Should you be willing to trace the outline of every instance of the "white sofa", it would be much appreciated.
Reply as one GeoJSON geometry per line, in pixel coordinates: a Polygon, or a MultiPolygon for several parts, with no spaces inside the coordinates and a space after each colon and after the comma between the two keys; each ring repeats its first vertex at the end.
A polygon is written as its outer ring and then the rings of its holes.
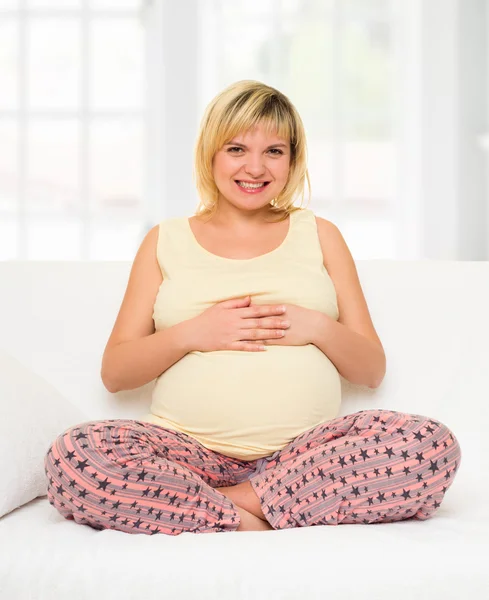
{"type": "Polygon", "coordinates": [[[32,471],[16,507],[0,518],[0,598],[11,600],[105,599],[243,599],[262,600],[323,598],[449,600],[489,598],[489,440],[489,262],[357,260],[357,267],[370,310],[387,355],[387,375],[377,390],[352,385],[343,379],[342,415],[369,408],[383,408],[432,416],[447,425],[456,435],[462,450],[461,466],[435,517],[425,521],[313,527],[259,532],[231,532],[222,534],[132,535],[108,529],[101,531],[64,519],[48,501],[42,486],[41,460],[47,439],[75,422],[108,418],[135,418],[149,407],[152,383],[127,393],[109,394],[100,381],[101,357],[124,293],[130,268],[127,262],[0,262],[0,349],[56,388],[62,401],[55,406],[67,412],[57,418],[52,406],[48,417],[42,407],[50,402],[47,391],[36,395],[34,383],[27,389],[25,379],[6,369],[7,377],[19,377],[19,390],[32,396],[26,408],[18,395],[14,403],[7,390],[0,399],[4,421],[4,440],[11,436],[1,455],[2,478],[14,477],[8,464],[26,448],[36,455],[27,457],[32,471]]]}

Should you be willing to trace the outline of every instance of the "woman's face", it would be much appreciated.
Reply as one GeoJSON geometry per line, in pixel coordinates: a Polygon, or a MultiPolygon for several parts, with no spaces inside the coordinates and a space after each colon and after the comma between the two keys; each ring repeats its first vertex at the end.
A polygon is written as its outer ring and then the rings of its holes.
{"type": "Polygon", "coordinates": [[[222,147],[215,155],[213,161],[213,174],[214,180],[219,190],[219,202],[225,200],[240,208],[258,209],[268,205],[272,199],[277,197],[286,184],[289,172],[290,158],[290,145],[288,141],[275,135],[266,135],[262,125],[258,125],[255,129],[236,136],[222,147]],[[239,186],[238,182],[269,182],[262,187],[250,191],[239,186]]]}

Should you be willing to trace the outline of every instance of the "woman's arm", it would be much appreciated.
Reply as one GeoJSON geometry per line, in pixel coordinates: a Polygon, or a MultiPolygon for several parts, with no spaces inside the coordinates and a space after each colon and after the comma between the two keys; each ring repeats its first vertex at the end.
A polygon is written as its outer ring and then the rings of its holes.
{"type": "Polygon", "coordinates": [[[152,316],[156,297],[163,280],[163,276],[157,258],[157,250],[159,231],[158,224],[148,232],[142,242],[134,260],[123,300],[111,334],[107,343],[102,359],[101,376],[104,386],[111,392],[134,389],[153,380],[189,352],[187,348],[186,321],[177,324],[164,330],[156,332],[152,316]]]}
{"type": "Polygon", "coordinates": [[[323,262],[333,282],[336,292],[339,314],[338,322],[324,314],[318,330],[318,338],[316,344],[333,362],[341,375],[354,384],[365,385],[372,388],[379,387],[385,375],[386,369],[386,358],[382,343],[375,329],[359,278],[355,262],[344,238],[335,224],[323,218],[316,217],[319,238],[323,254],[323,262]]]}
{"type": "Polygon", "coordinates": [[[350,382],[357,385],[365,385],[373,389],[379,387],[385,375],[386,369],[386,358],[383,347],[364,336],[350,329],[345,325],[333,319],[324,313],[320,313],[314,343],[333,363],[341,375],[350,382]]]}
{"type": "Polygon", "coordinates": [[[174,364],[189,352],[186,341],[186,320],[166,329],[141,338],[119,343],[110,347],[104,354],[101,376],[104,385],[108,391],[113,393],[136,388],[150,382],[174,364]]]}

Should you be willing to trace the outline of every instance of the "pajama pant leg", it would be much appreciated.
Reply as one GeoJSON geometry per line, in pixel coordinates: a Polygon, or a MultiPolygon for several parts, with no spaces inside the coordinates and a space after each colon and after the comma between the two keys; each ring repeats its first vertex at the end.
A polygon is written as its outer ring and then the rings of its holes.
{"type": "Polygon", "coordinates": [[[206,448],[186,434],[171,431],[155,424],[126,419],[110,419],[86,422],[70,428],[56,438],[45,455],[44,461],[45,473],[48,480],[47,494],[50,504],[67,519],[99,529],[115,529],[129,533],[178,535],[183,532],[204,533],[237,530],[241,519],[233,503],[213,487],[229,485],[229,468],[227,457],[206,448]]]}
{"type": "Polygon", "coordinates": [[[265,460],[249,480],[260,501],[263,514],[274,529],[319,525],[364,524],[399,521],[411,518],[425,520],[433,516],[439,507],[459,468],[461,460],[461,449],[453,433],[443,423],[425,416],[378,409],[361,411],[326,422],[307,431],[265,460]]]}

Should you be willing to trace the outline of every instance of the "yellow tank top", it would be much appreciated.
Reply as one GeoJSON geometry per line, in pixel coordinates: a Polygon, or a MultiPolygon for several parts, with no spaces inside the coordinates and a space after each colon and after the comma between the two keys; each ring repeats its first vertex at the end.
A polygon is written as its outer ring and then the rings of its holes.
{"type": "MultiPolygon", "coordinates": [[[[191,351],[158,377],[153,391],[150,412],[137,419],[190,435],[207,448],[234,458],[252,460],[268,456],[281,449],[303,432],[338,416],[341,402],[341,382],[337,368],[314,343],[301,346],[270,345],[265,351],[191,351]]],[[[187,217],[168,218],[159,224],[157,258],[164,278],[156,297],[153,315],[156,330],[160,331],[200,314],[215,303],[248,295],[255,304],[294,304],[320,311],[337,320],[339,315],[334,285],[324,265],[314,213],[307,208],[291,213],[287,237],[276,250],[250,259],[231,259],[217,256],[202,247],[194,236],[187,217]]]]}

